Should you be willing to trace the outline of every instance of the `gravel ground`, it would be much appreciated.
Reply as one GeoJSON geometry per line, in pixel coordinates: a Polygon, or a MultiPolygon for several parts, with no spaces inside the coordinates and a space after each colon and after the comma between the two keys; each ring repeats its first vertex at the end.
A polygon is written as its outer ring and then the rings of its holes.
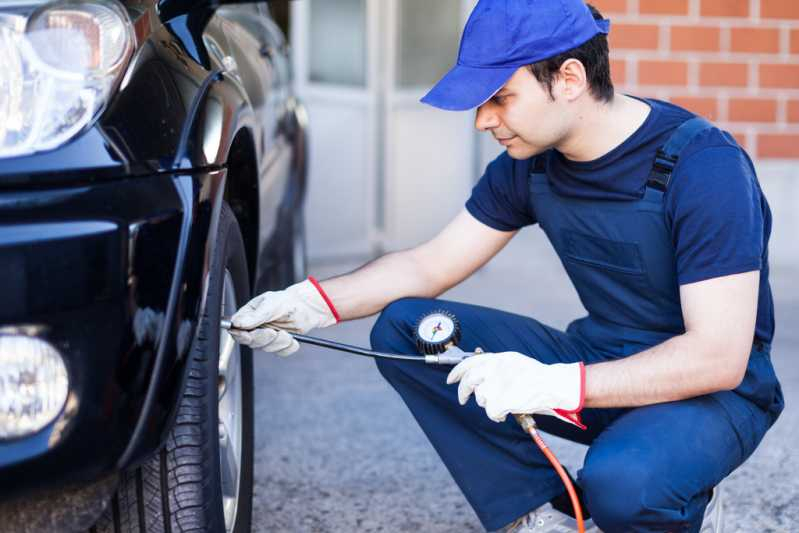
{"type": "MultiPolygon", "coordinates": [[[[484,529],[399,397],[381,377],[372,360],[305,345],[289,359],[262,353],[256,357],[256,453],[254,523],[255,532],[478,532],[484,529]]],[[[799,532],[798,456],[792,450],[799,434],[799,412],[793,407],[799,398],[799,364],[794,354],[799,343],[799,295],[796,268],[773,268],[772,279],[778,330],[771,353],[789,405],[751,458],[725,481],[726,532],[799,532]]],[[[480,304],[535,317],[558,328],[584,313],[575,292],[540,231],[532,228],[523,231],[490,264],[441,298],[480,304]]],[[[315,332],[319,336],[368,347],[368,334],[376,316],[315,332]]],[[[550,436],[546,439],[563,463],[573,471],[578,470],[587,448],[550,436]]],[[[359,263],[313,264],[310,272],[320,279],[351,270],[359,263]]]]}

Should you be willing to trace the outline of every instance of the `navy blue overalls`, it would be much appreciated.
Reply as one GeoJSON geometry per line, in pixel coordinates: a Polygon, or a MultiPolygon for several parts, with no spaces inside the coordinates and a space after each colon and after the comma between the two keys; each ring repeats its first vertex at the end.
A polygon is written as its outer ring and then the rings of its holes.
{"type": "MultiPolygon", "coordinates": [[[[487,352],[516,351],[548,363],[583,361],[588,364],[621,358],[641,351],[684,332],[672,244],[664,216],[663,195],[680,151],[694,135],[711,124],[695,118],[679,127],[660,151],[643,198],[633,201],[598,201],[561,197],[551,189],[543,167],[531,168],[530,161],[516,161],[514,171],[529,173],[530,200],[537,220],[556,250],[589,315],[571,323],[565,332],[550,328],[534,319],[483,307],[435,299],[403,298],[386,307],[370,333],[373,350],[414,354],[413,326],[421,315],[436,308],[454,312],[464,328],[460,347],[469,352],[479,346],[487,352]]],[[[698,531],[712,489],[751,454],[782,409],[782,394],[771,364],[768,345],[754,341],[744,382],[735,390],[684,400],[629,409],[584,409],[582,416],[587,432],[548,416],[535,416],[543,430],[590,446],[577,480],[593,520],[605,533],[639,531],[698,531]]],[[[496,530],[564,492],[562,483],[543,455],[510,417],[501,425],[490,420],[472,398],[465,406],[458,405],[457,386],[444,384],[450,368],[377,360],[379,371],[400,394],[488,531],[496,530]]]]}

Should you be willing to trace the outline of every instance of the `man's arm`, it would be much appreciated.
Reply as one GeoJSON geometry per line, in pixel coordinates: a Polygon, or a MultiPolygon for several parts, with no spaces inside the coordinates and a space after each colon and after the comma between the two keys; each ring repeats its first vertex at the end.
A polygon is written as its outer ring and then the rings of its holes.
{"type": "Polygon", "coordinates": [[[386,254],[350,273],[320,282],[322,287],[335,306],[342,321],[368,316],[380,311],[389,303],[403,297],[435,297],[467,278],[501,250],[518,231],[498,231],[478,221],[464,208],[438,235],[429,241],[414,248],[386,254]]]}
{"type": "Polygon", "coordinates": [[[586,366],[585,407],[631,407],[684,399],[737,387],[743,378],[753,340],[757,310],[759,278],[759,270],[710,279],[680,286],[680,292],[682,309],[686,332],[640,353],[619,360],[594,364],[586,366]]]}

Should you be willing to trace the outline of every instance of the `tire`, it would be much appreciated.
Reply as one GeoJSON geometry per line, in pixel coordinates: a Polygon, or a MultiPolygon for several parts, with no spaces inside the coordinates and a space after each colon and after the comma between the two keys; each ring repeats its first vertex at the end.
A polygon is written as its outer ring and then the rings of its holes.
{"type": "Polygon", "coordinates": [[[198,335],[189,358],[184,393],[179,402],[175,422],[163,449],[139,466],[122,474],[117,492],[99,521],[90,531],[98,533],[133,533],[222,532],[245,533],[251,530],[253,478],[253,375],[251,351],[234,343],[230,357],[223,357],[224,373],[220,370],[220,347],[220,336],[230,348],[228,333],[221,334],[219,326],[221,312],[230,313],[249,299],[249,290],[245,250],[239,227],[228,204],[222,205],[215,250],[212,258],[206,310],[198,326],[198,335]],[[237,470],[238,484],[231,480],[230,468],[222,468],[220,452],[225,452],[226,466],[230,465],[231,452],[236,457],[236,445],[240,453],[237,470]],[[223,506],[227,506],[229,515],[227,525],[223,506]],[[224,384],[225,392],[220,400],[220,393],[224,384]]]}
{"type": "Polygon", "coordinates": [[[292,218],[289,247],[290,251],[290,261],[287,270],[290,274],[290,278],[289,283],[296,283],[303,280],[307,277],[307,253],[306,236],[304,220],[304,213],[301,205],[295,209],[292,218]]]}
{"type": "Polygon", "coordinates": [[[274,260],[274,267],[268,272],[266,285],[258,288],[264,290],[281,290],[291,285],[307,278],[307,257],[304,218],[301,205],[282,217],[279,234],[275,248],[278,252],[274,260]]]}

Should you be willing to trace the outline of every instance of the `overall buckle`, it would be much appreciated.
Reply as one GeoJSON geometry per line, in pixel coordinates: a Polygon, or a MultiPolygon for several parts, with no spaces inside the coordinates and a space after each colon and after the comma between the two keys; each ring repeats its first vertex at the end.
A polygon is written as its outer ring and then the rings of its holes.
{"type": "Polygon", "coordinates": [[[665,153],[662,149],[658,149],[647,182],[647,186],[657,189],[663,192],[666,191],[673,171],[676,165],[678,158],[677,156],[671,156],[665,153]]]}

